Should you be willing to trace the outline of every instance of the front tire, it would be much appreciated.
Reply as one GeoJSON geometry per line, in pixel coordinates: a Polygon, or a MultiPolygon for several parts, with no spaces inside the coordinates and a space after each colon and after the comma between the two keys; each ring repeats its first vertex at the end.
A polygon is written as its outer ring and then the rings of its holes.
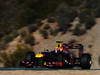
{"type": "Polygon", "coordinates": [[[82,69],[90,69],[91,65],[91,55],[89,54],[83,54],[80,59],[80,65],[82,69]]]}

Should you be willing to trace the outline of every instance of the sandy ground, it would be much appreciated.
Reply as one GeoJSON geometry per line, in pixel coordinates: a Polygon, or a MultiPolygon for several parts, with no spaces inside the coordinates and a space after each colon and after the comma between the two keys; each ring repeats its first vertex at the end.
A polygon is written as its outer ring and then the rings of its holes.
{"type": "Polygon", "coordinates": [[[95,69],[99,68],[100,70],[100,63],[99,58],[100,60],[99,56],[100,58],[100,19],[95,20],[97,21],[97,23],[93,29],[94,30],[90,33],[92,33],[93,41],[93,47],[91,51],[92,55],[93,63],[92,68],[97,68],[95,69]]]}
{"type": "Polygon", "coordinates": [[[60,71],[56,70],[58,71],[0,71],[0,75],[52,75],[50,74],[55,75],[99,75],[100,73],[100,71],[99,70],[95,70],[91,71],[91,70],[86,71],[82,70],[84,71],[74,70],[58,70],[60,71]]]}

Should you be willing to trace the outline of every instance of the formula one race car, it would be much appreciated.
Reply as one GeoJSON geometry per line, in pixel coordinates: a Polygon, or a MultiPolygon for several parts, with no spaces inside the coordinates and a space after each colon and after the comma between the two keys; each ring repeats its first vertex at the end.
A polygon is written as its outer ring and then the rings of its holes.
{"type": "Polygon", "coordinates": [[[90,69],[91,65],[91,55],[89,53],[85,53],[83,47],[83,45],[82,44],[70,43],[67,44],[62,42],[63,41],[57,41],[57,45],[55,49],[51,51],[45,51],[38,54],[36,54],[33,52],[28,52],[25,58],[26,59],[23,59],[20,63],[21,66],[28,67],[28,68],[31,67],[31,68],[34,67],[38,67],[53,68],[71,68],[75,66],[79,66],[83,69],[90,69]]]}

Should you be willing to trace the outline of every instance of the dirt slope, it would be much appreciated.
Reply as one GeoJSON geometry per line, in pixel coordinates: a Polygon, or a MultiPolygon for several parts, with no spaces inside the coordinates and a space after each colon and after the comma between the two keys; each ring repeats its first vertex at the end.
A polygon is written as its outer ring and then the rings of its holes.
{"type": "Polygon", "coordinates": [[[98,62],[100,54],[100,19],[97,19],[97,23],[95,27],[94,26],[94,31],[92,32],[94,35],[94,39],[93,37],[94,41],[92,50],[93,52],[92,51],[93,58],[93,68],[100,68],[100,64],[99,63],[100,61],[98,62]]]}

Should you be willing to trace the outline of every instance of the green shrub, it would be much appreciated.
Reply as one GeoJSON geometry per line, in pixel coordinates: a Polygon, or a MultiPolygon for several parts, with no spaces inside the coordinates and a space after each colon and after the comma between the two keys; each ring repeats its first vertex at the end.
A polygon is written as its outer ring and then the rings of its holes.
{"type": "Polygon", "coordinates": [[[73,35],[79,36],[83,35],[87,32],[86,29],[81,29],[82,24],[81,26],[81,24],[77,24],[74,30],[73,31],[73,35]]]}
{"type": "Polygon", "coordinates": [[[28,44],[32,46],[33,45],[35,45],[35,38],[31,35],[30,34],[28,35],[23,38],[26,44],[28,44]]]}
{"type": "Polygon", "coordinates": [[[98,62],[100,67],[100,54],[98,57],[98,62]]]}
{"type": "Polygon", "coordinates": [[[89,46],[88,44],[88,48],[92,48],[93,46],[91,43],[89,46]]]}
{"type": "Polygon", "coordinates": [[[49,19],[48,17],[48,22],[50,23],[54,23],[56,21],[55,18],[50,17],[49,19]]]}
{"type": "Polygon", "coordinates": [[[90,29],[96,24],[95,17],[94,17],[88,12],[81,12],[79,15],[80,23],[85,25],[85,27],[87,30],[90,29]]]}
{"type": "Polygon", "coordinates": [[[28,27],[29,33],[35,32],[38,28],[39,27],[35,25],[31,25],[29,26],[28,27]]]}
{"type": "Polygon", "coordinates": [[[50,29],[50,28],[49,24],[46,24],[43,29],[46,30],[50,29]]]}
{"type": "Polygon", "coordinates": [[[30,34],[28,29],[26,28],[25,28],[21,30],[20,29],[19,33],[21,37],[24,41],[25,43],[30,45],[32,45],[30,46],[35,45],[35,40],[34,36],[33,36],[30,34]]]}
{"type": "Polygon", "coordinates": [[[58,36],[56,35],[60,32],[59,31],[58,29],[52,30],[51,28],[50,33],[51,35],[56,36],[58,36]]]}
{"type": "Polygon", "coordinates": [[[60,24],[59,27],[59,31],[63,33],[66,33],[68,30],[68,28],[69,30],[72,25],[70,24],[60,24]]]}
{"type": "Polygon", "coordinates": [[[1,39],[6,43],[8,43],[15,39],[18,35],[18,33],[17,32],[13,32],[15,33],[11,33],[10,35],[7,35],[1,39]]]}
{"type": "Polygon", "coordinates": [[[72,22],[77,16],[77,14],[76,10],[72,8],[67,6],[68,5],[63,4],[65,5],[63,5],[59,7],[58,8],[55,14],[55,15],[60,17],[57,18],[57,20],[60,24],[64,24],[72,22]]]}
{"type": "Polygon", "coordinates": [[[91,18],[88,18],[85,24],[85,28],[87,29],[91,29],[96,23],[95,19],[93,17],[89,17],[91,18]]]}
{"type": "Polygon", "coordinates": [[[45,30],[39,30],[39,33],[45,38],[43,39],[48,39],[48,32],[45,30]]]}
{"type": "Polygon", "coordinates": [[[6,50],[6,49],[8,45],[6,44],[4,43],[6,42],[0,42],[0,50],[6,50]]]}
{"type": "Polygon", "coordinates": [[[23,27],[25,28],[20,29],[18,32],[21,37],[24,37],[28,35],[29,33],[29,31],[27,27],[23,27]]]}
{"type": "Polygon", "coordinates": [[[4,63],[4,67],[9,67],[7,68],[13,67],[11,68],[19,67],[17,68],[22,67],[20,65],[20,61],[24,58],[27,52],[32,51],[32,48],[29,47],[23,44],[18,44],[17,46],[17,50],[13,53],[8,55],[7,53],[1,53],[0,56],[2,59],[0,59],[0,62],[4,63]]]}
{"type": "Polygon", "coordinates": [[[84,29],[75,29],[73,33],[73,35],[80,36],[85,34],[86,32],[86,30],[84,29]]]}

